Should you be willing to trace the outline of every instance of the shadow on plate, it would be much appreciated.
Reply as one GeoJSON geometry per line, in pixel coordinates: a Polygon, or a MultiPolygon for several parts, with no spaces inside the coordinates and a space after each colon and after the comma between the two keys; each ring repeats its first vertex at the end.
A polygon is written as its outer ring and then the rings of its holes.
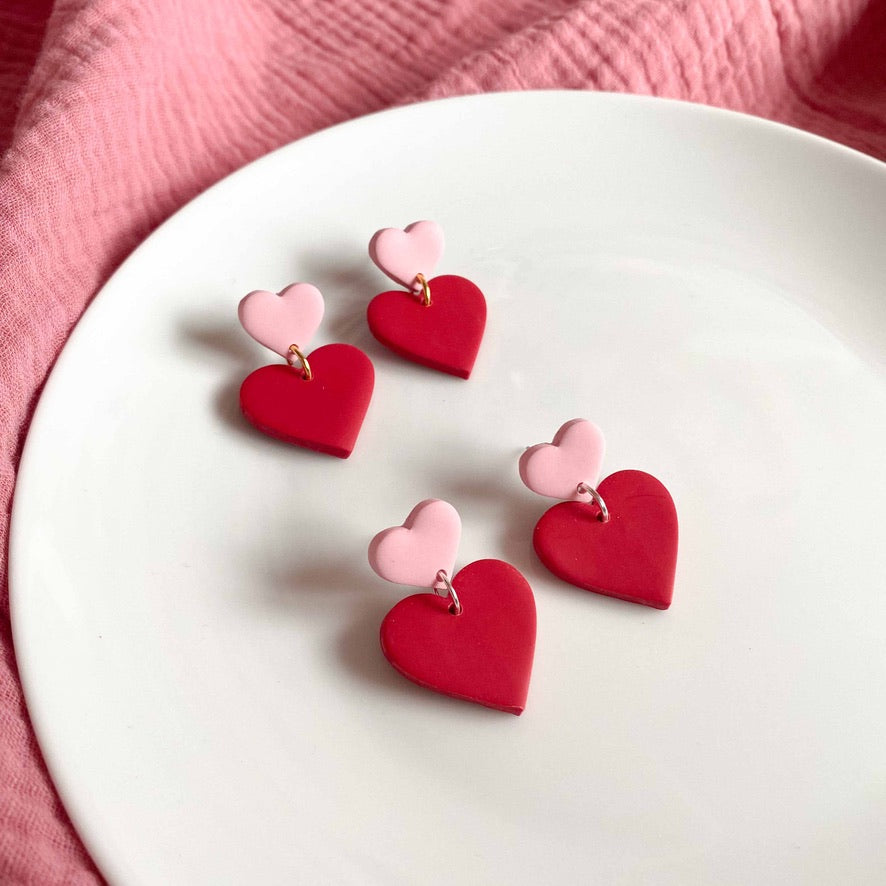
{"type": "Polygon", "coordinates": [[[488,552],[486,556],[500,558],[517,567],[531,583],[536,578],[550,577],[540,562],[532,546],[532,535],[536,523],[549,504],[523,487],[516,475],[516,461],[520,452],[513,456],[513,465],[509,464],[511,452],[501,459],[481,464],[472,450],[466,450],[464,458],[454,461],[472,465],[469,475],[462,471],[440,477],[434,493],[452,503],[463,515],[469,513],[498,528],[497,548],[488,552]]]}
{"type": "Polygon", "coordinates": [[[366,309],[373,296],[386,288],[384,277],[373,267],[364,247],[360,255],[353,245],[342,244],[319,252],[314,251],[299,257],[297,265],[302,279],[317,286],[324,295],[326,308],[323,324],[324,337],[331,341],[344,341],[365,349],[364,345],[374,340],[366,324],[366,309]]]}
{"type": "Polygon", "coordinates": [[[248,369],[254,359],[254,351],[249,339],[240,326],[234,313],[230,322],[209,321],[202,317],[187,317],[180,327],[180,333],[187,341],[189,345],[196,345],[210,352],[222,355],[243,368],[248,369]]]}

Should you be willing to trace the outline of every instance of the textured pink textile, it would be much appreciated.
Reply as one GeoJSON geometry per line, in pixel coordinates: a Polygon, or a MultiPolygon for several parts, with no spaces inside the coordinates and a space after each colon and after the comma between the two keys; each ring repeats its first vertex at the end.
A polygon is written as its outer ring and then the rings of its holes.
{"type": "Polygon", "coordinates": [[[110,272],[151,229],[207,185],[274,147],[331,124],[397,103],[469,92],[550,87],[628,91],[683,98],[747,111],[807,128],[883,158],[886,154],[886,0],[186,0],[23,0],[7,0],[0,8],[0,246],[0,549],[4,554],[0,625],[0,883],[83,884],[101,881],[65,816],[43,766],[26,714],[11,648],[5,561],[9,507],[20,449],[42,382],[73,324],[110,272]]]}

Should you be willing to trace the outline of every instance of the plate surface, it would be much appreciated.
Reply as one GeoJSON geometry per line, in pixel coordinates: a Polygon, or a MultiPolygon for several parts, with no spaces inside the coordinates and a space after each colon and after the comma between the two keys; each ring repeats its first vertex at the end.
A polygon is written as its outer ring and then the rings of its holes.
{"type": "Polygon", "coordinates": [[[679,103],[587,93],[524,93],[448,100],[366,117],[288,146],[234,174],[182,210],[145,242],[113,277],[79,324],[48,382],[28,440],[15,503],[11,574],[16,650],[34,725],[68,811],[104,873],[118,884],[325,883],[373,884],[875,882],[886,865],[886,785],[882,741],[886,719],[886,546],[883,542],[886,314],[886,166],[847,149],[761,120],[679,103]],[[505,558],[523,571],[537,593],[538,647],[527,711],[519,718],[436,696],[407,683],[381,658],[376,631],[385,612],[408,591],[376,579],[366,564],[367,541],[427,496],[451,500],[465,521],[459,566],[484,556],[505,558]],[[582,592],[550,577],[531,552],[531,527],[550,502],[533,495],[517,479],[518,454],[576,415],[594,419],[608,436],[604,473],[641,468],[665,481],[678,504],[681,538],[674,606],[663,613],[582,592]],[[377,366],[377,388],[355,454],[345,462],[281,445],[252,431],[238,415],[237,386],[251,369],[274,360],[237,327],[237,299],[252,288],[278,289],[295,280],[315,282],[327,296],[327,317],[314,345],[345,340],[364,348],[377,366]],[[468,275],[487,293],[490,322],[474,375],[468,383],[405,363],[376,345],[365,327],[365,305],[387,285],[365,254],[373,230],[426,217],[442,222],[449,242],[438,272],[468,275]]]}

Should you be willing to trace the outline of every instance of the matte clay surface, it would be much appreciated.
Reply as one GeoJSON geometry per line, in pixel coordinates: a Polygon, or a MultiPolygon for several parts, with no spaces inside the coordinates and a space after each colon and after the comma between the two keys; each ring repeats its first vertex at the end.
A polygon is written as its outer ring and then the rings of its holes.
{"type": "Polygon", "coordinates": [[[439,570],[445,571],[448,577],[452,576],[461,534],[461,522],[458,512],[450,503],[437,499],[428,499],[416,505],[402,525],[386,529],[377,534],[370,543],[368,556],[371,567],[381,577],[394,583],[432,589],[437,584],[437,574],[439,570]]]}
{"type": "Polygon", "coordinates": [[[324,313],[324,299],[319,289],[308,283],[295,283],[282,290],[279,294],[264,290],[256,290],[243,297],[239,304],[238,313],[241,324],[249,335],[261,344],[284,357],[289,353],[289,347],[295,343],[304,353],[322,321],[324,313]]]}
{"type": "Polygon", "coordinates": [[[395,669],[420,686],[451,696],[518,715],[525,709],[534,654],[536,631],[536,607],[531,587],[516,568],[500,560],[483,559],[466,566],[451,580],[463,608],[460,615],[450,612],[450,600],[432,593],[416,594],[403,599],[388,612],[381,626],[380,639],[383,653],[395,669]]]}
{"type": "Polygon", "coordinates": [[[610,521],[601,522],[597,505],[581,502],[565,502],[554,506],[544,513],[535,528],[533,539],[535,550],[546,567],[563,580],[584,589],[665,610],[671,605],[677,552],[678,528],[676,511],[668,490],[655,478],[641,471],[627,470],[612,474],[599,484],[598,491],[610,512],[610,521]]]}
{"type": "Polygon", "coordinates": [[[573,419],[565,424],[558,430],[551,443],[543,443],[532,446],[523,453],[519,462],[519,470],[522,481],[531,490],[541,495],[567,500],[579,497],[577,487],[581,482],[591,486],[596,485],[605,451],[605,441],[601,430],[591,422],[583,419],[573,419]]]}
{"type": "Polygon", "coordinates": [[[388,228],[377,231],[369,243],[369,254],[374,263],[388,276],[408,289],[419,292],[422,285],[415,280],[419,273],[430,279],[443,253],[444,245],[443,229],[435,222],[426,220],[412,223],[404,229],[388,228]]]}
{"type": "Polygon", "coordinates": [[[374,369],[368,357],[359,349],[347,344],[329,344],[307,355],[314,377],[307,381],[300,370],[287,364],[274,364],[255,370],[244,381],[240,390],[240,407],[246,419],[265,434],[299,446],[346,459],[352,452],[371,398],[374,384],[374,369]]]}
{"type": "Polygon", "coordinates": [[[427,306],[413,293],[398,290],[383,292],[373,298],[368,307],[367,316],[370,330],[381,343],[405,358],[434,369],[466,379],[470,376],[481,343],[486,322],[486,301],[480,289],[468,279],[453,275],[443,275],[430,280],[431,304],[427,306]]]}

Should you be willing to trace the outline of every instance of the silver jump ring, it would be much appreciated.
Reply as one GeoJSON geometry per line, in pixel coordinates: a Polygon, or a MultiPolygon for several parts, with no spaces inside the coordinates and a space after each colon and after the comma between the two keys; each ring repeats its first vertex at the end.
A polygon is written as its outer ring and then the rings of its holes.
{"type": "Polygon", "coordinates": [[[444,570],[439,570],[436,575],[437,582],[442,582],[445,586],[446,593],[442,593],[441,589],[434,585],[433,590],[435,594],[441,597],[449,597],[452,601],[452,614],[457,615],[462,613],[462,607],[456,592],[447,574],[444,570]]]}
{"type": "Polygon", "coordinates": [[[610,515],[607,507],[603,499],[594,487],[582,482],[577,485],[577,490],[579,494],[586,494],[590,495],[593,501],[598,507],[600,511],[599,520],[604,523],[610,521],[610,515]]]}

